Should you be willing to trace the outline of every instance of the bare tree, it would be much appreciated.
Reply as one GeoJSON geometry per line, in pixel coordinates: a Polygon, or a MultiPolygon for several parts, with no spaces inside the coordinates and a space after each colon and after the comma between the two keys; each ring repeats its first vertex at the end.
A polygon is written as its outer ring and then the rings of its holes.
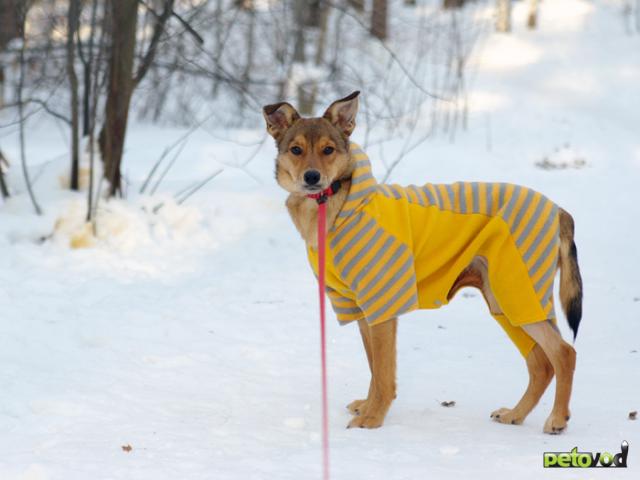
{"type": "Polygon", "coordinates": [[[496,25],[496,30],[499,32],[507,32],[511,31],[511,0],[497,0],[496,25]]]}
{"type": "Polygon", "coordinates": [[[0,149],[0,193],[4,199],[8,198],[10,195],[8,187],[5,180],[5,169],[8,169],[9,165],[8,161],[0,149]]]}
{"type": "Polygon", "coordinates": [[[370,32],[375,37],[382,40],[386,39],[388,34],[387,29],[387,16],[388,4],[387,0],[373,0],[373,6],[371,16],[371,21],[370,32]]]}
{"type": "MultiPolygon", "coordinates": [[[[248,22],[246,33],[246,60],[244,70],[241,79],[242,85],[241,87],[244,91],[249,89],[250,78],[253,68],[255,51],[255,47],[254,43],[255,39],[255,26],[256,22],[253,1],[244,0],[244,4],[243,8],[245,9],[248,22]]],[[[245,97],[242,95],[240,104],[242,109],[246,106],[245,97]]]]}
{"type": "Polygon", "coordinates": [[[464,5],[465,1],[466,0],[443,0],[443,8],[445,9],[449,9],[460,8],[464,5]]]}
{"type": "Polygon", "coordinates": [[[88,42],[86,46],[86,52],[78,31],[77,40],[79,57],[83,66],[83,102],[82,100],[83,109],[82,136],[89,136],[90,125],[91,109],[90,101],[91,97],[92,75],[94,66],[94,49],[97,24],[98,4],[100,0],[92,0],[91,14],[90,21],[88,42]]]}
{"type": "Polygon", "coordinates": [[[360,12],[363,12],[365,7],[365,1],[363,0],[347,0],[349,4],[350,5],[355,9],[360,12]]]}
{"type": "Polygon", "coordinates": [[[27,14],[32,5],[32,1],[25,1],[18,4],[15,11],[17,18],[17,22],[19,38],[22,40],[19,52],[19,77],[16,91],[19,121],[19,134],[20,152],[22,169],[26,187],[32,204],[37,215],[41,215],[42,211],[35,197],[27,165],[26,156],[26,148],[25,135],[26,121],[24,113],[24,109],[23,92],[25,80],[25,64],[26,36],[25,30],[27,14]]]}
{"type": "Polygon", "coordinates": [[[70,187],[73,190],[79,190],[79,119],[78,96],[78,78],[75,69],[75,52],[76,50],[75,37],[78,28],[80,13],[80,0],[69,0],[67,20],[67,73],[70,85],[71,137],[71,154],[70,187]]]}
{"type": "Polygon", "coordinates": [[[121,173],[120,169],[127,126],[130,102],[134,86],[133,70],[136,41],[136,32],[138,13],[138,0],[120,0],[111,2],[112,27],[111,34],[111,52],[109,60],[109,72],[108,93],[105,109],[105,122],[100,135],[100,146],[104,167],[105,177],[109,182],[109,192],[110,196],[122,193],[121,186],[121,173]]]}
{"type": "Polygon", "coordinates": [[[121,181],[121,165],[131,98],[135,88],[145,76],[154,60],[157,49],[168,19],[175,14],[173,10],[174,0],[163,0],[163,12],[158,14],[144,2],[137,0],[120,0],[111,2],[112,25],[111,34],[111,53],[109,61],[109,81],[105,112],[105,123],[100,133],[99,140],[106,178],[109,182],[109,195],[122,194],[121,181]],[[155,18],[155,26],[146,52],[141,61],[135,76],[133,74],[136,41],[138,10],[138,3],[143,3],[155,18]]]}
{"type": "Polygon", "coordinates": [[[16,20],[18,18],[17,9],[17,0],[0,0],[0,108],[4,107],[5,99],[5,67],[3,61],[2,54],[10,40],[18,37],[18,26],[16,20]]]}
{"type": "Polygon", "coordinates": [[[527,25],[529,29],[535,29],[537,26],[538,4],[538,0],[529,0],[529,12],[528,14],[527,25]]]}

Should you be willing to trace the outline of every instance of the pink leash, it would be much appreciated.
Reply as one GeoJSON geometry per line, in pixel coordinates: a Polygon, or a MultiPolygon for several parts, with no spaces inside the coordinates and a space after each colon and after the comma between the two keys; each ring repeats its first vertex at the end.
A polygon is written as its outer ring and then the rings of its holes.
{"type": "Polygon", "coordinates": [[[326,204],[328,197],[336,193],[340,187],[340,181],[334,181],[330,187],[320,193],[307,195],[308,198],[315,199],[318,204],[318,231],[317,235],[318,243],[318,279],[320,307],[321,359],[322,407],[322,438],[323,460],[323,480],[329,480],[329,431],[328,406],[326,352],[326,329],[325,306],[325,284],[326,250],[326,204]]]}

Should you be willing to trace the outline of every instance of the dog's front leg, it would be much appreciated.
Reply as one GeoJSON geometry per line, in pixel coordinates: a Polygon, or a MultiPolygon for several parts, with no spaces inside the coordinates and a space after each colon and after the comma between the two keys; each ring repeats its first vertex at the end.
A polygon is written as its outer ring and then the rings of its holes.
{"type": "Polygon", "coordinates": [[[367,337],[369,341],[368,355],[372,376],[368,399],[359,407],[360,415],[351,420],[347,427],[374,428],[380,427],[392,402],[396,395],[396,345],[397,319],[393,318],[381,324],[369,328],[369,336],[362,335],[367,350],[367,337]]]}
{"type": "Polygon", "coordinates": [[[373,371],[371,345],[371,329],[366,319],[359,319],[358,324],[363,344],[366,354],[371,375],[370,385],[366,399],[360,399],[352,401],[347,407],[353,415],[359,415],[365,411],[367,402],[371,395],[373,388],[373,371]]]}

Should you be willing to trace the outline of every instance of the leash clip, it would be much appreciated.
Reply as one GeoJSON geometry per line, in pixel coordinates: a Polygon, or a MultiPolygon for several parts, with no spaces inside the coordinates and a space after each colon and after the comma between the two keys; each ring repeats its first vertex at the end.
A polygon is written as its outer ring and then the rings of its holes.
{"type": "Polygon", "coordinates": [[[326,203],[328,201],[328,197],[334,195],[340,190],[341,186],[341,180],[335,180],[329,187],[320,193],[316,194],[310,194],[306,196],[309,198],[315,199],[318,205],[326,203]]]}

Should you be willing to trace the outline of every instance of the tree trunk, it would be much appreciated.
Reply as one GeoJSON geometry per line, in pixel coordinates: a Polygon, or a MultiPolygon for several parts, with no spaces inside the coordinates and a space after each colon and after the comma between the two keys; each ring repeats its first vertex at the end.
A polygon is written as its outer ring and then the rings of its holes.
{"type": "Polygon", "coordinates": [[[91,86],[93,69],[95,36],[97,19],[97,12],[98,0],[92,0],[91,20],[87,50],[85,57],[81,58],[83,65],[83,79],[84,83],[83,88],[83,124],[82,133],[83,137],[89,136],[91,119],[91,86]]]}
{"type": "Polygon", "coordinates": [[[0,0],[0,51],[3,51],[9,41],[19,36],[18,29],[18,0],[0,0]]]}
{"type": "Polygon", "coordinates": [[[18,106],[19,128],[19,136],[20,154],[23,176],[28,193],[36,214],[41,215],[42,211],[36,199],[28,169],[26,155],[26,118],[24,112],[24,101],[23,94],[26,72],[26,62],[25,58],[26,42],[26,34],[25,29],[28,10],[31,6],[31,2],[23,2],[15,8],[16,14],[18,37],[22,40],[19,52],[19,74],[16,95],[18,106]]]}
{"type": "Polygon", "coordinates": [[[375,37],[381,40],[387,39],[387,14],[388,4],[387,0],[373,0],[373,6],[371,18],[370,33],[375,37]]]}
{"type": "Polygon", "coordinates": [[[9,164],[0,149],[0,193],[4,199],[8,198],[10,195],[7,185],[5,181],[5,168],[8,170],[9,164]]]}
{"type": "Polygon", "coordinates": [[[80,11],[80,0],[70,0],[69,5],[67,21],[67,72],[70,84],[71,103],[70,107],[71,113],[71,157],[70,188],[77,191],[79,188],[79,119],[78,96],[78,80],[75,69],[75,36],[78,26],[80,11]]]}
{"type": "MultiPolygon", "coordinates": [[[[10,40],[18,37],[18,13],[16,0],[0,0],[0,53],[2,53],[10,40]]],[[[4,65],[0,62],[0,108],[4,107],[5,99],[5,78],[4,65]]]]}
{"type": "Polygon", "coordinates": [[[365,4],[364,0],[348,0],[349,5],[350,5],[355,9],[360,12],[364,11],[365,4]]]}
{"type": "Polygon", "coordinates": [[[138,11],[138,0],[112,0],[111,5],[112,20],[111,51],[109,62],[109,73],[108,92],[105,109],[106,119],[100,134],[99,142],[104,166],[105,177],[109,182],[109,195],[113,196],[122,193],[121,182],[121,164],[127,125],[130,102],[134,85],[133,74],[133,68],[136,38],[136,30],[138,11]]]}
{"type": "Polygon", "coordinates": [[[321,13],[324,8],[326,2],[323,0],[305,0],[306,6],[305,10],[306,10],[305,20],[304,24],[308,27],[316,28],[320,27],[321,21],[321,13]]]}
{"type": "Polygon", "coordinates": [[[497,0],[497,6],[496,29],[499,32],[509,32],[511,29],[511,0],[497,0]]]}
{"type": "Polygon", "coordinates": [[[295,32],[293,62],[304,63],[305,61],[305,38],[304,31],[305,5],[306,2],[294,0],[294,7],[295,25],[296,23],[295,32]]]}
{"type": "Polygon", "coordinates": [[[461,8],[464,4],[464,0],[443,0],[443,8],[446,9],[461,8]]]}
{"type": "Polygon", "coordinates": [[[527,23],[528,29],[535,29],[537,26],[538,3],[538,0],[530,0],[528,18],[527,23]]]}
{"type": "Polygon", "coordinates": [[[4,67],[5,66],[0,63],[0,108],[1,110],[4,106],[5,100],[5,80],[4,67]]]}
{"type": "Polygon", "coordinates": [[[246,13],[248,17],[248,22],[246,34],[246,58],[244,70],[242,74],[241,84],[242,92],[240,103],[241,110],[244,110],[247,105],[246,98],[246,93],[249,92],[250,86],[251,73],[253,68],[255,48],[254,46],[255,40],[255,10],[252,8],[247,8],[246,13]]]}

